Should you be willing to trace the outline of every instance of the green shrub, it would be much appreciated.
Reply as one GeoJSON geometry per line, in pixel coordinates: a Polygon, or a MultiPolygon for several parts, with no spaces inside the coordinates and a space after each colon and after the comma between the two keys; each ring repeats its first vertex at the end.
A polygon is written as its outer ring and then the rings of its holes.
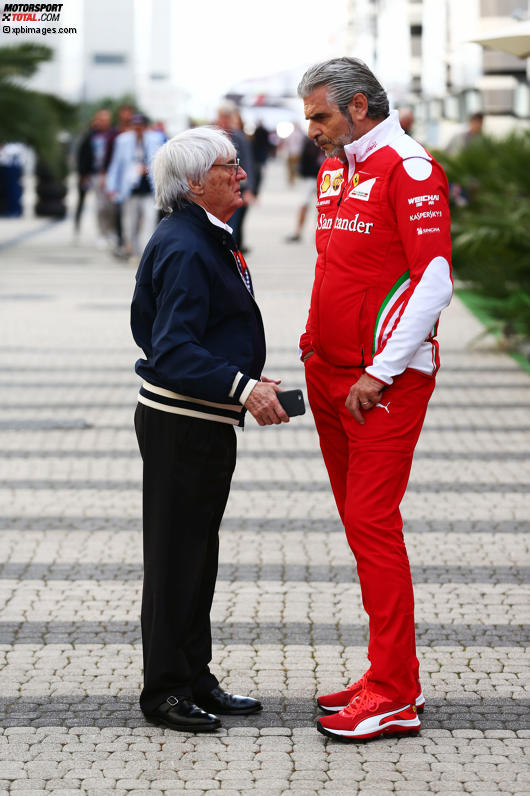
{"type": "Polygon", "coordinates": [[[478,137],[457,155],[449,156],[441,153],[437,155],[445,169],[452,188],[452,223],[453,263],[456,276],[481,295],[490,314],[509,323],[511,329],[522,335],[530,336],[530,131],[514,133],[501,141],[483,136],[478,137]],[[460,187],[465,203],[455,201],[460,187]]]}
{"type": "Polygon", "coordinates": [[[63,148],[59,139],[59,134],[71,126],[75,115],[75,107],[51,93],[38,92],[27,87],[24,81],[35,73],[41,63],[48,61],[52,58],[53,52],[49,47],[30,42],[18,45],[0,46],[0,107],[2,111],[0,115],[0,145],[9,142],[22,142],[35,149],[38,156],[45,160],[56,176],[61,177],[67,172],[63,148]]]}

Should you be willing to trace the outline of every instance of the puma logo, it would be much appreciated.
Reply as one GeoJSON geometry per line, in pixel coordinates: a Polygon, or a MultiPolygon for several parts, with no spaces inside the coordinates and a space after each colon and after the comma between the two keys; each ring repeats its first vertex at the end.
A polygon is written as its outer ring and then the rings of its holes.
{"type": "Polygon", "coordinates": [[[388,406],[389,407],[391,402],[390,401],[385,405],[381,403],[377,403],[376,406],[377,407],[383,408],[389,415],[390,413],[388,406]]]}

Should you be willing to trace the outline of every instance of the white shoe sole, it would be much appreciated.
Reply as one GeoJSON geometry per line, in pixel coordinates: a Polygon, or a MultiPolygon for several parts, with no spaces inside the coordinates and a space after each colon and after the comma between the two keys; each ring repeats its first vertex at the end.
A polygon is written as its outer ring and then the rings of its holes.
{"type": "Polygon", "coordinates": [[[317,730],[328,737],[347,742],[361,742],[376,738],[380,736],[405,735],[417,735],[421,728],[421,724],[418,718],[411,720],[401,720],[390,723],[384,727],[379,727],[371,731],[365,732],[331,729],[324,727],[317,721],[317,730]]]}

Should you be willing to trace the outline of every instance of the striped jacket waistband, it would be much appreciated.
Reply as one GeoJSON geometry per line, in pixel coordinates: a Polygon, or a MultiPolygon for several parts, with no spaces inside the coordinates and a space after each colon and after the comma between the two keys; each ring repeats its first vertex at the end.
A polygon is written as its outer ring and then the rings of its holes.
{"type": "Polygon", "coordinates": [[[243,406],[234,404],[226,404],[213,402],[195,398],[176,393],[164,388],[156,386],[144,381],[137,396],[139,402],[154,409],[210,421],[226,423],[234,425],[243,425],[243,406]]]}

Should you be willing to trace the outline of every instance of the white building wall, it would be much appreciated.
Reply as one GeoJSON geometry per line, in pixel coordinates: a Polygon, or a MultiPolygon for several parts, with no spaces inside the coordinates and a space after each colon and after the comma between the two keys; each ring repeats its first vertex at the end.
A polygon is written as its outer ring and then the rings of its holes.
{"type": "Polygon", "coordinates": [[[350,57],[358,58],[366,63],[371,69],[375,69],[376,53],[376,21],[375,12],[372,0],[348,0],[346,8],[347,21],[345,27],[345,54],[350,57]]]}
{"type": "Polygon", "coordinates": [[[135,93],[135,62],[136,58],[135,37],[135,21],[134,4],[129,0],[87,0],[84,7],[83,24],[84,38],[82,99],[90,101],[109,96],[118,97],[126,93],[135,93]]]}
{"type": "Polygon", "coordinates": [[[482,46],[469,42],[478,34],[480,17],[480,0],[449,0],[449,36],[448,59],[450,70],[452,88],[457,91],[477,85],[482,73],[482,46]]]}
{"type": "Polygon", "coordinates": [[[411,89],[411,46],[409,17],[407,0],[380,0],[377,18],[377,32],[376,75],[389,94],[395,104],[406,100],[411,89]]]}
{"type": "Polygon", "coordinates": [[[137,75],[137,96],[140,107],[154,120],[164,121],[169,134],[174,134],[187,127],[187,94],[178,85],[176,41],[177,37],[177,24],[176,15],[179,7],[171,0],[148,0],[148,5],[142,0],[142,7],[137,32],[140,38],[141,55],[138,60],[139,68],[137,75]],[[145,20],[147,9],[149,18],[145,20]]]}
{"type": "Polygon", "coordinates": [[[446,91],[447,69],[446,57],[447,45],[447,5],[446,0],[423,0],[422,19],[422,49],[420,78],[423,96],[427,99],[444,97],[446,91]]]}
{"type": "MultiPolygon", "coordinates": [[[[517,106],[523,116],[530,101],[525,93],[523,61],[512,56],[485,50],[473,41],[489,31],[496,30],[513,22],[512,12],[518,10],[519,16],[530,13],[530,0],[380,0],[348,0],[346,22],[348,55],[364,58],[388,91],[393,104],[412,104],[415,109],[415,134],[430,146],[444,146],[452,135],[464,126],[468,115],[478,110],[486,112],[485,131],[500,136],[511,129],[528,126],[528,118],[514,118],[513,109],[517,106]],[[373,48],[374,63],[364,55],[373,48]],[[418,36],[421,36],[421,57],[418,56],[418,36]]],[[[530,59],[527,60],[527,74],[530,74],[530,59]]]]}

